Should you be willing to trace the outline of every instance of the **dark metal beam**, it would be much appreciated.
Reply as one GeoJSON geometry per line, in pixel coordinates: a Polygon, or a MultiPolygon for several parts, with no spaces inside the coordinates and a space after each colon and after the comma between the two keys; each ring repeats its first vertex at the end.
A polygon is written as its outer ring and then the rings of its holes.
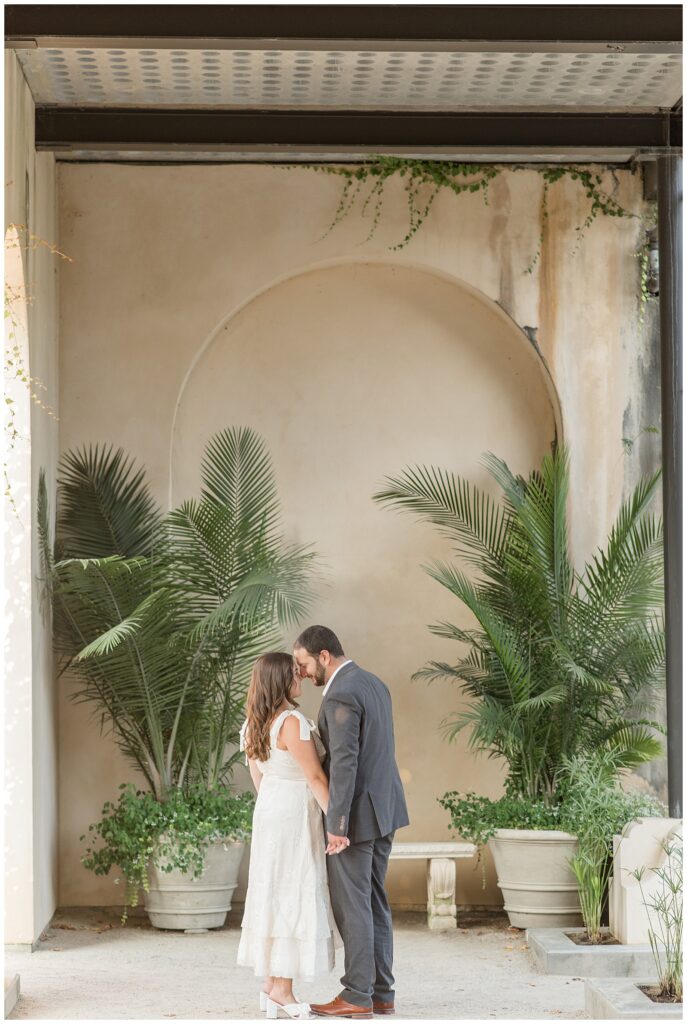
{"type": "Polygon", "coordinates": [[[682,37],[682,5],[388,5],[128,5],[35,5],[11,4],[5,6],[6,34],[8,40],[47,37],[97,37],[200,38],[363,40],[564,41],[610,43],[653,41],[678,42],[682,37]]]}
{"type": "Polygon", "coordinates": [[[682,343],[683,321],[682,298],[682,161],[680,155],[661,156],[658,161],[658,190],[661,360],[663,496],[665,543],[666,688],[668,783],[669,806],[672,817],[682,817],[682,697],[683,675],[682,610],[682,510],[683,506],[682,471],[683,437],[682,376],[682,343]]]}
{"type": "Polygon", "coordinates": [[[458,113],[435,113],[285,112],[206,110],[153,110],[43,107],[36,110],[36,148],[47,149],[108,145],[118,149],[146,146],[170,147],[273,146],[368,147],[374,151],[395,146],[415,146],[428,150],[449,146],[474,147],[554,147],[647,148],[680,145],[681,121],[663,115],[633,114],[458,113]]]}

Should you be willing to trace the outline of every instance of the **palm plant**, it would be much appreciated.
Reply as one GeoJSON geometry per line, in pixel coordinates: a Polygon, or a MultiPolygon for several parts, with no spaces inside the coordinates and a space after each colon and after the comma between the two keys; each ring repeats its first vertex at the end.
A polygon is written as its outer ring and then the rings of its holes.
{"type": "Polygon", "coordinates": [[[68,669],[78,682],[72,699],[92,703],[103,727],[109,727],[124,755],[140,770],[157,799],[164,801],[173,789],[203,787],[211,791],[228,781],[239,754],[236,749],[250,667],[257,654],[278,644],[282,628],[299,619],[308,605],[313,553],[305,548],[286,545],[279,529],[279,505],[269,456],[261,439],[249,429],[226,429],[210,440],[202,462],[202,494],[165,515],[157,508],[143,474],[123,452],[98,447],[67,452],[60,466],[55,546],[50,545],[45,482],[40,481],[39,522],[46,585],[53,604],[55,640],[63,671],[68,669]]]}
{"type": "Polygon", "coordinates": [[[567,451],[560,448],[544,458],[540,467],[525,480],[511,472],[506,463],[490,453],[484,463],[503,492],[500,502],[454,474],[435,467],[409,467],[398,478],[390,478],[374,499],[431,523],[453,542],[454,551],[476,574],[471,578],[457,564],[437,561],[425,567],[430,576],[446,588],[471,612],[479,628],[466,628],[443,621],[429,628],[435,635],[467,645],[467,654],[454,663],[431,661],[415,678],[457,680],[469,704],[443,724],[450,739],[469,726],[471,747],[506,761],[510,792],[531,799],[555,800],[561,766],[576,755],[609,749],[619,767],[632,767],[659,754],[661,746],[654,732],[661,727],[646,716],[655,702],[664,656],[661,523],[649,512],[659,474],[641,482],[622,506],[604,549],[599,551],[577,572],[569,555],[567,515],[569,468],[567,451]]]}

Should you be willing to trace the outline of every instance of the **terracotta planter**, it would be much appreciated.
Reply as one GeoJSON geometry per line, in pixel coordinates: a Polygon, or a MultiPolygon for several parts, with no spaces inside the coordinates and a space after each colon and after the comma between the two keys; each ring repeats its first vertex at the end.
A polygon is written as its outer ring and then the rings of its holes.
{"type": "Polygon", "coordinates": [[[148,870],[149,888],[145,903],[151,923],[154,927],[165,929],[194,931],[220,927],[224,924],[236,886],[245,843],[220,840],[214,843],[207,851],[203,873],[196,879],[177,870],[168,873],[150,863],[148,870]]]}
{"type": "Polygon", "coordinates": [[[579,926],[582,922],[577,881],[569,864],[570,858],[576,854],[578,846],[576,837],[561,831],[500,829],[489,842],[504,900],[504,904],[512,926],[520,928],[565,927],[579,926]]]}

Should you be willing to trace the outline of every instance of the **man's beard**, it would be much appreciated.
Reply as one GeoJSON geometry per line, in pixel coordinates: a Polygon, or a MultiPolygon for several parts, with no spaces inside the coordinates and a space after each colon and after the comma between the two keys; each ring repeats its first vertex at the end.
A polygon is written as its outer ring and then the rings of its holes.
{"type": "Polygon", "coordinates": [[[324,667],[319,662],[316,667],[315,676],[313,682],[316,687],[324,687],[326,682],[325,679],[325,671],[324,667]]]}

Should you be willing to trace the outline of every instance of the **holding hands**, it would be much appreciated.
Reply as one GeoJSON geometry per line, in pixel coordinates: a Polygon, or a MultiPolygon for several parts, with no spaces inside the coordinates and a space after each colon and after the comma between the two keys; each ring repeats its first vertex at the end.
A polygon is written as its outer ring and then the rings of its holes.
{"type": "Polygon", "coordinates": [[[325,852],[327,854],[339,854],[350,845],[350,840],[345,836],[336,835],[328,832],[327,835],[327,844],[325,852]]]}

